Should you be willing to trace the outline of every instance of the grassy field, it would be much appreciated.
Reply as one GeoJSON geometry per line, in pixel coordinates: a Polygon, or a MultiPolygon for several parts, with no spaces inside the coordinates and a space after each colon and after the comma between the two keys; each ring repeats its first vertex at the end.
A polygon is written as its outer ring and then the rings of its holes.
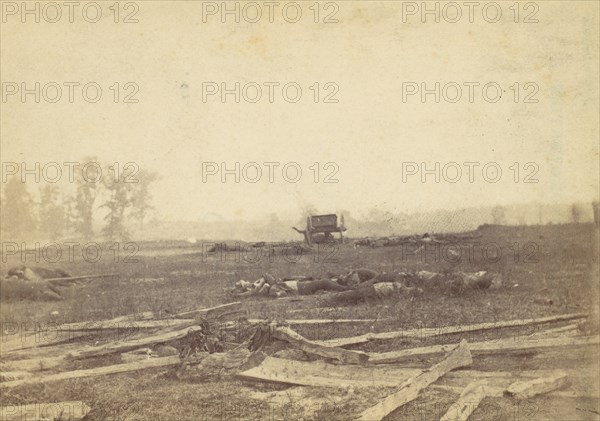
{"type": "MultiPolygon", "coordinates": [[[[448,253],[450,247],[432,246],[424,253],[410,254],[414,249],[399,247],[353,248],[350,243],[286,258],[277,248],[274,256],[249,254],[247,263],[234,252],[204,256],[200,253],[142,253],[126,263],[108,252],[96,263],[87,262],[80,258],[40,266],[59,267],[75,275],[117,272],[118,278],[93,280],[65,291],[63,301],[33,303],[2,292],[1,323],[61,323],[98,320],[145,311],[167,314],[237,301],[227,292],[239,278],[252,281],[267,272],[277,276],[307,275],[318,277],[362,267],[388,272],[423,270],[438,272],[491,270],[503,274],[503,285],[500,289],[456,292],[438,284],[424,284],[422,296],[367,301],[353,305],[332,307],[329,294],[280,299],[253,298],[243,301],[248,317],[281,320],[288,318],[372,318],[378,321],[356,325],[331,325],[297,330],[310,339],[327,339],[381,331],[478,323],[580,312],[594,312],[599,300],[597,232],[593,225],[571,224],[567,225],[516,227],[486,226],[473,233],[471,238],[460,242],[460,257],[448,253]],[[552,305],[540,303],[539,298],[552,300],[552,305]]],[[[252,392],[283,390],[284,386],[251,383],[234,380],[184,381],[167,376],[157,376],[156,369],[138,373],[68,381],[54,384],[18,388],[1,392],[0,405],[71,400],[82,400],[93,408],[89,419],[124,420],[303,419],[348,419],[362,407],[360,402],[381,399],[381,391],[362,391],[359,399],[345,399],[343,404],[318,405],[317,411],[310,405],[313,400],[267,406],[259,399],[253,398],[252,392]]],[[[440,406],[457,398],[445,392],[428,390],[414,403],[392,414],[389,419],[427,419],[440,406]],[[418,405],[425,405],[426,415],[414,411],[418,405]]],[[[528,356],[500,362],[491,358],[477,363],[476,369],[486,371],[518,369],[527,365],[528,356]]],[[[370,342],[355,349],[380,352],[420,345],[405,340],[370,342]]],[[[572,355],[563,358],[565,366],[575,369],[591,355],[572,355]]],[[[515,408],[509,408],[498,418],[486,418],[484,413],[479,419],[514,419],[515,408]]],[[[543,397],[534,401],[539,415],[548,409],[543,397]]],[[[24,263],[13,255],[3,268],[24,263]]],[[[435,362],[435,358],[414,363],[426,366],[435,362]]],[[[573,421],[596,415],[582,412],[573,421]]],[[[455,341],[451,336],[436,340],[455,341]]],[[[421,344],[435,343],[430,339],[421,344]]],[[[598,409],[596,400],[591,407],[598,409]]],[[[25,264],[37,265],[29,260],[25,264]]]]}

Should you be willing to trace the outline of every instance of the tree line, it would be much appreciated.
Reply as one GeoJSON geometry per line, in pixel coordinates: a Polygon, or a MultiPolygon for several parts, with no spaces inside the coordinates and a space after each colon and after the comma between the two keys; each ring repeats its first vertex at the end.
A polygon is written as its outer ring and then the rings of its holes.
{"type": "MultiPolygon", "coordinates": [[[[2,197],[1,224],[3,235],[3,241],[12,241],[41,238],[55,240],[67,237],[73,237],[87,241],[98,238],[98,234],[107,241],[128,241],[130,237],[129,227],[136,222],[141,229],[153,208],[152,204],[151,185],[159,178],[156,172],[140,169],[135,173],[135,177],[127,177],[115,176],[112,166],[104,165],[103,174],[111,174],[92,181],[81,172],[74,172],[73,187],[67,190],[56,184],[46,182],[39,187],[38,195],[39,199],[35,200],[26,183],[17,176],[10,177],[3,186],[2,197]],[[94,231],[94,222],[104,212],[103,222],[100,233],[94,231]]],[[[96,158],[90,157],[85,162],[98,162],[96,158]]]]}

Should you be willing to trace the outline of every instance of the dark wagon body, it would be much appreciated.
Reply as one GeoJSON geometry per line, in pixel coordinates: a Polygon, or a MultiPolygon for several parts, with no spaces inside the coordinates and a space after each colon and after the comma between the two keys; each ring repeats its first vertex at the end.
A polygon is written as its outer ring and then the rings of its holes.
{"type": "Polygon", "coordinates": [[[307,217],[307,223],[305,231],[294,228],[297,232],[304,234],[306,243],[310,244],[317,242],[331,242],[335,241],[332,235],[335,231],[340,233],[340,241],[343,241],[343,232],[347,230],[345,229],[343,216],[340,216],[340,220],[338,225],[338,216],[335,214],[327,214],[325,215],[312,215],[307,217]],[[320,236],[315,234],[323,234],[320,236]]]}

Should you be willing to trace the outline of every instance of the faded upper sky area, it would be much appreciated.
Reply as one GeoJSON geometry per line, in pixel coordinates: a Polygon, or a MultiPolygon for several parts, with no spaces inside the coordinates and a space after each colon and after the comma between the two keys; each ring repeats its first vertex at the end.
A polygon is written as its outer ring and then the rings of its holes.
{"type": "MultiPolygon", "coordinates": [[[[278,3],[270,19],[266,2],[240,3],[240,24],[234,14],[222,14],[222,2],[142,1],[133,3],[98,2],[102,16],[94,23],[99,8],[84,1],[72,11],[74,23],[70,23],[68,7],[40,7],[40,23],[35,23],[35,14],[23,14],[21,2],[3,2],[1,79],[3,83],[2,123],[2,161],[50,162],[81,161],[86,155],[96,155],[104,162],[132,162],[163,175],[153,191],[158,216],[169,219],[197,219],[214,213],[224,217],[253,217],[273,212],[289,214],[311,204],[323,211],[341,209],[363,212],[373,207],[396,212],[509,203],[590,201],[598,196],[599,2],[590,1],[517,2],[498,2],[500,9],[484,1],[471,10],[462,3],[427,3],[430,9],[440,8],[439,24],[434,13],[422,16],[421,3],[360,1],[278,3]],[[231,170],[236,163],[261,162],[262,176],[255,184],[229,176],[223,184],[218,174],[202,180],[202,162],[225,162],[231,170]],[[295,161],[303,172],[296,184],[283,179],[282,166],[295,161]],[[423,182],[411,162],[426,162],[429,170],[440,164],[439,184],[432,173],[423,182]],[[240,103],[232,95],[208,94],[223,82],[232,90],[240,82],[240,103]],[[40,81],[40,103],[32,93],[21,98],[21,81],[31,90],[40,81]],[[84,99],[81,86],[94,81],[102,89],[102,97],[94,104],[95,88],[89,86],[84,99]],[[423,98],[414,89],[434,89],[439,81],[439,103],[432,92],[423,98]],[[271,183],[265,162],[277,162],[271,183]],[[63,83],[75,82],[73,103],[69,103],[69,87],[63,83]],[[465,162],[475,162],[472,184],[465,162]],[[62,95],[57,101],[56,84],[62,85],[62,95]],[[323,183],[326,176],[338,183],[323,183]],[[257,100],[257,83],[263,95],[257,100]]],[[[247,166],[246,179],[255,179],[256,170],[247,166]]],[[[286,175],[290,181],[296,174],[291,166],[286,175]]],[[[235,10],[235,2],[227,2],[228,9],[235,10]]]]}

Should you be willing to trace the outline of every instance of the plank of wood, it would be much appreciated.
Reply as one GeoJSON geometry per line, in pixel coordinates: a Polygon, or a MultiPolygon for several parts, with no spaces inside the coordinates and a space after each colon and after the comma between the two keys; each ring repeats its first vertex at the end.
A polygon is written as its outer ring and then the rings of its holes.
{"type": "Polygon", "coordinates": [[[42,420],[50,420],[73,421],[81,420],[87,415],[91,408],[81,401],[68,401],[70,402],[41,403],[22,405],[13,405],[0,408],[0,420],[5,421],[42,420]]]}
{"type": "MultiPolygon", "coordinates": [[[[457,395],[470,383],[474,381],[481,381],[486,380],[496,388],[500,388],[502,392],[517,381],[527,381],[539,378],[552,376],[558,371],[555,369],[547,370],[533,370],[502,372],[484,372],[476,370],[457,370],[449,373],[437,381],[435,385],[455,387],[458,388],[457,395]]],[[[567,388],[551,392],[546,396],[557,396],[567,390],[572,391],[569,393],[578,396],[594,395],[597,399],[600,395],[600,391],[596,376],[597,367],[593,359],[583,365],[579,364],[569,369],[560,369],[567,374],[569,385],[567,388]]],[[[565,353],[557,353],[557,359],[565,353]]]]}
{"type": "Polygon", "coordinates": [[[95,347],[91,346],[79,349],[71,354],[69,358],[76,359],[82,359],[109,355],[111,354],[129,351],[150,345],[172,341],[180,339],[184,337],[190,332],[201,330],[201,326],[192,326],[187,328],[168,332],[160,332],[156,334],[139,338],[131,338],[125,341],[115,341],[95,347]]]}
{"type": "Polygon", "coordinates": [[[458,400],[452,404],[445,414],[440,419],[440,421],[467,421],[472,412],[476,409],[481,401],[488,396],[502,396],[502,389],[498,388],[490,387],[488,381],[477,381],[469,384],[462,392],[458,400]]]}
{"type": "Polygon", "coordinates": [[[150,312],[121,316],[107,320],[58,324],[50,323],[31,327],[31,331],[12,332],[5,332],[0,341],[0,356],[12,352],[39,347],[54,346],[83,339],[93,330],[128,330],[137,328],[146,329],[181,326],[194,324],[192,319],[176,320],[172,319],[154,320],[154,313],[150,312]]]}
{"type": "Polygon", "coordinates": [[[459,398],[447,411],[440,419],[440,421],[466,421],[482,400],[487,397],[499,397],[503,396],[512,397],[519,399],[526,399],[539,394],[551,392],[565,385],[567,381],[567,374],[561,371],[557,371],[548,376],[533,379],[521,380],[514,382],[507,378],[490,379],[480,380],[470,383],[462,392],[459,398]],[[501,384],[511,382],[507,388],[501,384]]]}
{"type": "MultiPolygon", "coordinates": [[[[3,367],[7,367],[11,370],[20,371],[32,372],[32,373],[41,371],[56,367],[60,365],[66,361],[63,355],[59,357],[46,357],[32,358],[17,360],[6,361],[3,367]]],[[[3,374],[0,370],[0,377],[3,374]]]]}
{"type": "Polygon", "coordinates": [[[194,317],[198,316],[211,317],[216,317],[231,312],[238,311],[241,307],[241,302],[234,302],[210,308],[200,309],[188,312],[184,312],[158,319],[154,313],[150,311],[121,316],[111,319],[105,320],[67,323],[57,326],[59,331],[72,331],[102,329],[137,328],[146,329],[168,327],[172,327],[182,325],[189,324],[195,321],[194,317]],[[184,316],[189,315],[190,319],[184,316]]]}
{"type": "Polygon", "coordinates": [[[181,363],[181,359],[177,356],[168,356],[170,357],[154,358],[136,362],[106,366],[89,369],[79,370],[47,375],[7,382],[0,383],[0,388],[12,388],[24,385],[43,383],[79,378],[92,377],[142,370],[150,368],[171,366],[176,365],[181,363]]]}
{"type": "Polygon", "coordinates": [[[134,320],[107,321],[72,323],[60,325],[58,326],[57,330],[61,332],[74,332],[78,331],[91,332],[103,330],[125,330],[148,329],[156,329],[168,327],[180,327],[186,325],[192,326],[198,322],[194,319],[160,319],[158,320],[142,320],[136,321],[134,320]]]}
{"type": "Polygon", "coordinates": [[[126,315],[116,317],[112,319],[101,321],[104,323],[117,323],[122,322],[135,321],[148,320],[155,319],[155,313],[151,311],[146,311],[138,313],[126,315]]]}
{"type": "Polygon", "coordinates": [[[554,335],[559,334],[559,333],[563,335],[570,334],[574,335],[578,333],[579,331],[579,326],[576,324],[570,324],[565,326],[549,329],[547,329],[541,332],[535,332],[541,335],[550,336],[554,335]]]}
{"type": "MultiPolygon", "coordinates": [[[[592,337],[569,337],[547,338],[536,339],[525,342],[519,342],[512,339],[508,340],[473,342],[469,344],[470,350],[475,354],[491,354],[512,351],[543,349],[547,348],[596,345],[600,344],[600,336],[594,336],[592,337]]],[[[395,363],[403,361],[409,358],[426,356],[444,353],[457,344],[448,344],[444,345],[436,345],[425,347],[413,348],[397,351],[382,353],[369,353],[369,363],[380,364],[395,363]]]]}
{"type": "Polygon", "coordinates": [[[390,367],[372,367],[341,365],[333,365],[320,360],[309,362],[277,358],[267,356],[260,365],[238,374],[238,377],[248,380],[255,380],[304,386],[346,388],[344,387],[395,387],[404,380],[408,379],[422,372],[422,369],[390,367]]]}
{"type": "Polygon", "coordinates": [[[526,399],[536,395],[546,393],[560,388],[567,383],[567,373],[559,371],[551,376],[538,378],[531,380],[520,380],[510,385],[504,392],[504,396],[517,398],[518,399],[526,399]]]}
{"type": "MultiPolygon", "coordinates": [[[[356,398],[352,394],[348,394],[347,390],[341,389],[307,387],[294,386],[282,390],[262,392],[258,391],[249,391],[248,398],[267,403],[272,406],[277,405],[283,407],[298,406],[304,408],[319,408],[326,406],[340,407],[343,403],[356,398]]],[[[286,414],[291,414],[291,411],[286,414]]]]}
{"type": "Polygon", "coordinates": [[[196,318],[200,317],[205,318],[215,318],[223,316],[228,314],[239,313],[242,309],[242,302],[233,302],[210,308],[201,309],[179,313],[171,316],[170,317],[178,319],[187,318],[196,318]]]}
{"type": "Polygon", "coordinates": [[[98,278],[114,277],[118,277],[120,275],[117,273],[111,273],[109,274],[88,275],[80,276],[65,277],[59,278],[53,278],[43,279],[43,280],[48,282],[61,281],[72,281],[89,279],[98,278]]]}
{"type": "Polygon", "coordinates": [[[581,319],[588,316],[584,313],[577,313],[533,319],[522,319],[499,322],[483,323],[471,325],[465,325],[429,328],[413,329],[398,331],[375,333],[370,333],[353,337],[330,339],[316,342],[322,345],[340,347],[357,344],[363,344],[373,340],[380,340],[404,338],[422,338],[453,334],[504,328],[511,327],[530,326],[540,324],[562,321],[581,319]]]}
{"type": "MultiPolygon", "coordinates": [[[[584,400],[582,399],[597,400],[599,395],[592,392],[581,392],[570,390],[554,390],[546,393],[546,396],[551,397],[584,400]]],[[[451,393],[459,395],[464,391],[464,386],[439,385],[433,384],[427,389],[451,393]]],[[[504,389],[500,387],[502,383],[506,383],[506,387],[513,383],[507,378],[503,379],[500,379],[500,384],[494,386],[494,396],[497,396],[498,392],[501,395],[504,389]]]]}
{"type": "Polygon", "coordinates": [[[86,332],[61,332],[49,327],[47,330],[41,330],[34,333],[24,333],[13,338],[5,338],[5,340],[0,340],[0,356],[5,356],[11,353],[18,352],[24,350],[47,347],[56,346],[80,340],[86,336],[86,332]]]}
{"type": "MultiPolygon", "coordinates": [[[[499,379],[512,379],[519,378],[532,379],[552,375],[556,370],[520,370],[516,372],[508,371],[490,371],[470,370],[466,369],[450,372],[443,379],[456,379],[472,381],[473,379],[484,380],[491,379],[495,381],[499,379]]],[[[467,383],[462,386],[466,388],[467,383]]],[[[473,354],[471,347],[470,349],[473,354]]]]}
{"type": "Polygon", "coordinates": [[[0,382],[17,380],[30,377],[32,376],[32,373],[31,373],[27,371],[0,371],[0,382]]]}
{"type": "Polygon", "coordinates": [[[382,419],[403,405],[417,398],[421,390],[425,388],[451,370],[472,364],[472,359],[467,342],[463,340],[458,346],[447,354],[443,360],[429,369],[402,383],[398,391],[375,405],[367,409],[360,414],[358,420],[363,421],[374,421],[382,419]]]}
{"type": "Polygon", "coordinates": [[[318,344],[313,341],[308,340],[290,328],[285,326],[272,326],[271,334],[274,338],[285,341],[291,344],[305,352],[323,357],[336,359],[342,362],[352,364],[362,364],[366,363],[369,357],[366,353],[358,351],[350,351],[342,348],[326,347],[318,344]]]}
{"type": "MultiPolygon", "coordinates": [[[[390,320],[392,319],[293,319],[289,320],[282,320],[277,322],[279,323],[291,325],[303,325],[326,324],[344,324],[367,323],[373,323],[390,320]]],[[[265,319],[247,319],[248,322],[252,324],[257,324],[269,322],[269,320],[265,319]]]]}

